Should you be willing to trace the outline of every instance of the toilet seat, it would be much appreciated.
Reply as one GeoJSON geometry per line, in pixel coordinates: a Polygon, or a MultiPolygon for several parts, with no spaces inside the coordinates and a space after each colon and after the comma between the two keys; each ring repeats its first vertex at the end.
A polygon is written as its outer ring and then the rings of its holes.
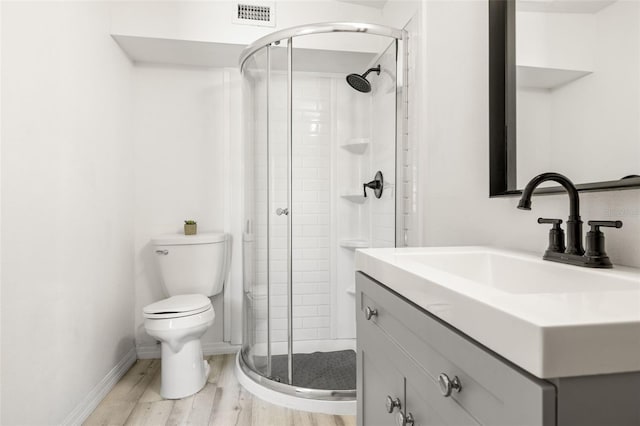
{"type": "Polygon", "coordinates": [[[196,315],[206,311],[212,308],[211,302],[206,296],[199,294],[188,294],[184,295],[173,296],[151,304],[144,307],[143,312],[144,318],[149,319],[167,319],[178,318],[196,315]]]}

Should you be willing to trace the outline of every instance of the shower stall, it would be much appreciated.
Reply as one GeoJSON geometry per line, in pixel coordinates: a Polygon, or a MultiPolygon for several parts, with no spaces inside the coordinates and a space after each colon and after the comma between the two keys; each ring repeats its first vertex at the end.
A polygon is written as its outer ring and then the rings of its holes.
{"type": "Polygon", "coordinates": [[[243,345],[237,360],[237,372],[242,385],[266,400],[295,408],[339,414],[355,413],[355,317],[354,258],[356,248],[404,246],[403,213],[407,207],[406,185],[402,185],[406,162],[406,71],[407,37],[405,31],[378,25],[355,23],[325,23],[291,28],[265,36],[246,48],[240,59],[243,87],[245,177],[243,253],[244,311],[243,345]]]}

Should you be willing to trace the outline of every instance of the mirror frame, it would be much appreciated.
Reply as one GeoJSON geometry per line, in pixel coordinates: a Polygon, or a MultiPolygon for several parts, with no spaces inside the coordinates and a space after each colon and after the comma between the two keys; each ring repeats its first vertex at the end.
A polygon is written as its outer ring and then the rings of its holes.
{"type": "MultiPolygon", "coordinates": [[[[517,188],[516,161],[516,67],[515,60],[516,48],[515,43],[516,0],[489,0],[489,144],[490,197],[517,196],[523,192],[517,188]]],[[[585,183],[575,185],[580,192],[620,190],[640,188],[640,177],[631,177],[619,180],[585,183]]],[[[535,193],[556,193],[566,191],[560,186],[537,189],[535,193]]]]}

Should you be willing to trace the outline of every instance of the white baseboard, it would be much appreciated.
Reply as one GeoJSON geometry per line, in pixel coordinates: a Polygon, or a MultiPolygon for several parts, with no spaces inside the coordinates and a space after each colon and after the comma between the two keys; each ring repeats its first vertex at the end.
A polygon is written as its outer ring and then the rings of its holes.
{"type": "Polygon", "coordinates": [[[152,345],[136,346],[136,351],[138,359],[160,359],[161,350],[160,347],[160,343],[152,345]]]}
{"type": "MultiPolygon", "coordinates": [[[[227,342],[214,342],[210,343],[204,343],[202,347],[205,356],[234,353],[238,351],[241,347],[241,345],[233,345],[227,342]]],[[[160,344],[137,346],[136,350],[138,359],[161,359],[161,348],[160,344]]]]}
{"type": "Polygon", "coordinates": [[[86,396],[66,418],[62,421],[62,425],[81,425],[89,416],[107,394],[124,375],[137,360],[135,348],[132,348],[86,396]]]}
{"type": "Polygon", "coordinates": [[[209,343],[203,345],[203,352],[205,356],[224,354],[229,354],[238,352],[241,348],[241,345],[233,345],[227,342],[219,342],[215,343],[209,343]]]}

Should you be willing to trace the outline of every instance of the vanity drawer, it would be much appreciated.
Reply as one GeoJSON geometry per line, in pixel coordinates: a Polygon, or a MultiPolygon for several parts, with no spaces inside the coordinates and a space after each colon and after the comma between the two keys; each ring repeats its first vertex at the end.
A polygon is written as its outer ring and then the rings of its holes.
{"type": "Polygon", "coordinates": [[[410,358],[407,354],[379,329],[365,324],[364,320],[358,322],[358,401],[360,405],[359,426],[376,426],[403,425],[402,417],[412,416],[415,426],[477,426],[481,424],[456,403],[448,403],[440,397],[438,387],[434,385],[432,378],[410,358]],[[388,413],[385,403],[388,397],[397,399],[400,407],[393,410],[393,413],[388,413]]]}
{"type": "Polygon", "coordinates": [[[362,273],[357,273],[358,333],[365,330],[377,333],[397,345],[429,379],[417,387],[430,386],[439,392],[438,377],[445,373],[451,381],[457,376],[463,389],[458,393],[454,390],[448,398],[438,394],[438,405],[458,405],[482,425],[542,425],[547,426],[555,424],[555,387],[548,382],[536,378],[514,366],[431,315],[362,273]],[[367,308],[376,313],[366,320],[367,308]]]}

